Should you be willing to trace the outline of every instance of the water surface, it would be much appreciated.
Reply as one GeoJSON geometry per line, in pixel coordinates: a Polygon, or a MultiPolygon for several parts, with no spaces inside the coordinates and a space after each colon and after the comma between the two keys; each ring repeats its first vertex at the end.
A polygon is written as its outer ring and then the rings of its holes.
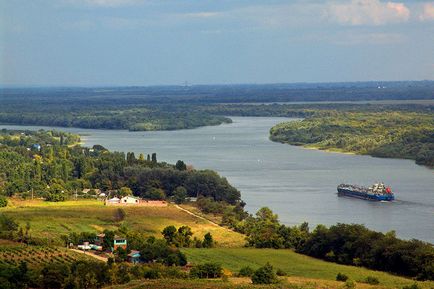
{"type": "MultiPolygon", "coordinates": [[[[432,170],[417,165],[411,160],[386,159],[311,150],[269,141],[268,136],[269,129],[275,124],[290,119],[270,117],[232,117],[234,123],[211,127],[205,127],[189,130],[149,132],[132,132],[116,130],[95,130],[71,128],[57,128],[61,130],[82,134],[85,145],[100,144],[111,150],[122,151],[133,151],[137,154],[156,152],[159,160],[173,163],[180,159],[198,168],[208,168],[216,170],[240,190],[250,212],[254,212],[262,206],[267,206],[277,213],[283,223],[292,225],[307,221],[311,224],[359,223],[383,232],[395,230],[400,237],[421,239],[434,243],[434,174],[432,170]],[[397,201],[392,203],[371,202],[349,198],[336,197],[336,186],[343,182],[368,185],[381,180],[391,186],[396,195],[397,201]]],[[[17,129],[29,128],[36,129],[45,127],[13,126],[5,125],[0,127],[17,129]]]]}

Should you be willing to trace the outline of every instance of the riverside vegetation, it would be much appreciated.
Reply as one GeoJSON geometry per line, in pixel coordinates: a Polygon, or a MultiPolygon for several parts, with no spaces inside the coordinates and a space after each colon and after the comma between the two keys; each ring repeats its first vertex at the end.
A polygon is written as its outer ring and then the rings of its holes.
{"type": "Polygon", "coordinates": [[[275,116],[307,118],[300,123],[278,125],[271,130],[270,138],[277,141],[323,149],[359,153],[382,157],[405,158],[414,159],[419,164],[433,167],[433,126],[432,122],[434,108],[433,97],[434,85],[432,81],[421,82],[353,83],[323,84],[204,86],[182,87],[175,86],[159,87],[81,88],[14,88],[0,90],[0,123],[27,125],[40,125],[105,129],[152,130],[164,130],[185,129],[232,122],[227,116],[275,116]],[[303,103],[276,104],[276,102],[293,102],[304,101],[303,103]],[[415,131],[410,130],[414,125],[415,131]]]}
{"type": "Polygon", "coordinates": [[[391,111],[379,112],[350,112],[332,111],[328,112],[316,113],[312,116],[300,121],[281,123],[270,129],[270,140],[321,149],[372,155],[378,157],[407,158],[416,160],[418,164],[434,167],[434,115],[430,113],[400,112],[391,111]]]}
{"type": "MultiPolygon", "coordinates": [[[[52,258],[53,262],[36,266],[23,262],[2,262],[0,278],[3,284],[9,284],[11,288],[39,287],[50,288],[99,288],[104,285],[128,283],[132,279],[149,278],[194,278],[226,276],[223,269],[241,270],[247,263],[239,262],[237,266],[227,263],[233,258],[242,260],[247,253],[258,263],[253,270],[259,271],[255,276],[272,275],[268,280],[276,281],[275,272],[270,266],[260,267],[270,261],[283,275],[291,270],[283,265],[282,260],[291,256],[299,265],[296,252],[333,262],[376,269],[422,280],[434,278],[434,250],[430,244],[414,240],[410,241],[399,240],[393,233],[384,234],[369,230],[360,225],[339,224],[328,228],[320,225],[311,232],[307,223],[290,227],[280,224],[277,216],[270,209],[262,208],[254,216],[246,213],[238,191],[214,172],[196,170],[179,161],[174,165],[158,162],[155,153],[148,156],[111,152],[100,146],[87,148],[77,145],[80,137],[60,132],[46,131],[31,132],[2,130],[0,136],[1,190],[6,207],[0,210],[0,238],[16,242],[5,255],[7,260],[14,260],[20,251],[13,246],[28,246],[36,250],[47,247],[49,251],[73,240],[88,240],[103,231],[110,235],[118,234],[128,237],[131,249],[138,249],[142,252],[144,265],[130,265],[123,262],[126,252],[114,252],[118,262],[102,265],[90,260],[76,260],[61,253],[52,258]],[[121,213],[117,208],[103,206],[101,201],[93,200],[95,191],[85,195],[77,195],[84,188],[100,188],[114,195],[120,196],[133,193],[144,198],[173,200],[181,204],[187,201],[188,196],[199,197],[196,205],[205,215],[211,213],[220,214],[221,224],[235,231],[223,228],[181,211],[171,205],[166,208],[124,208],[121,213]],[[185,273],[181,268],[190,259],[194,261],[190,274],[185,273]],[[263,251],[264,247],[279,249],[275,251],[263,251]],[[249,249],[239,248],[244,245],[258,249],[249,249]],[[221,246],[237,247],[232,251],[221,246]],[[68,262],[54,262],[57,258],[68,262]],[[259,255],[266,253],[268,260],[259,255]],[[244,233],[247,243],[242,242],[244,233]],[[31,200],[32,197],[46,200],[31,200]],[[76,201],[77,196],[84,200],[76,201]],[[201,255],[208,256],[205,260],[201,255]]],[[[410,286],[413,281],[354,267],[354,272],[336,264],[333,270],[323,261],[304,259],[309,264],[304,271],[304,277],[332,279],[341,272],[360,282],[376,279],[386,286],[410,286]],[[324,266],[323,276],[314,274],[319,266],[324,266]]],[[[429,282],[417,286],[430,286],[429,282]]]]}

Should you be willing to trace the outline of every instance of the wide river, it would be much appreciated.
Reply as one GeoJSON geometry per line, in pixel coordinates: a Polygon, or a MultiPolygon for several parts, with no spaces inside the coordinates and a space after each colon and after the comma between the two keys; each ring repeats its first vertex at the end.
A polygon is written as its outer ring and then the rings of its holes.
{"type": "MultiPolygon", "coordinates": [[[[278,123],[290,119],[270,117],[232,117],[234,123],[188,130],[145,132],[133,132],[114,130],[95,130],[72,128],[57,128],[57,129],[81,134],[86,146],[100,144],[111,150],[140,153],[157,153],[158,160],[173,163],[180,159],[197,168],[209,168],[217,171],[228,179],[230,183],[240,190],[248,211],[252,213],[264,206],[270,207],[279,217],[282,222],[289,225],[297,224],[306,221],[313,225],[322,224],[331,225],[339,222],[364,224],[369,228],[386,232],[394,229],[399,237],[410,239],[415,238],[434,243],[434,171],[415,164],[413,160],[386,159],[311,150],[289,145],[271,142],[268,138],[269,128],[278,123]],[[342,182],[367,185],[381,181],[391,186],[398,201],[390,203],[372,202],[336,196],[336,186],[342,182]]],[[[37,129],[46,127],[0,125],[0,128],[23,129],[37,129]]]]}

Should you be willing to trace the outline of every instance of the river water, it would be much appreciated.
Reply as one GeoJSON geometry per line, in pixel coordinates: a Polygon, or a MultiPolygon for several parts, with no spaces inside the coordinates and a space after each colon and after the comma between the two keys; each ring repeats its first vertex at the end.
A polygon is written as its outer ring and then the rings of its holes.
{"type": "MultiPolygon", "coordinates": [[[[272,142],[268,138],[269,128],[278,123],[290,119],[271,117],[232,117],[234,123],[188,130],[147,132],[132,132],[116,130],[94,130],[74,128],[58,128],[56,129],[81,134],[86,146],[98,144],[115,151],[132,151],[138,154],[156,152],[159,161],[175,162],[180,159],[197,168],[206,168],[213,169],[228,178],[229,182],[241,191],[242,198],[247,204],[246,209],[252,213],[264,206],[270,207],[284,224],[293,225],[306,221],[313,226],[318,224],[353,223],[365,224],[369,228],[385,232],[395,230],[398,236],[407,239],[416,238],[434,243],[434,171],[417,165],[411,160],[387,159],[319,151],[272,142]],[[343,182],[368,186],[377,181],[382,181],[393,188],[397,201],[390,203],[372,202],[336,196],[336,186],[343,182]]],[[[23,129],[37,129],[46,127],[0,125],[0,128],[23,129]]]]}

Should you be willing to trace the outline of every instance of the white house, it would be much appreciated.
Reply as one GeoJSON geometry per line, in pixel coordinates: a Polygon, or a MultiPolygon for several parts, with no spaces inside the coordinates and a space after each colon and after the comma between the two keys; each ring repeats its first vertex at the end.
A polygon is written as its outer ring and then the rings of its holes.
{"type": "Polygon", "coordinates": [[[139,203],[139,199],[131,196],[124,196],[126,197],[122,197],[120,201],[121,204],[137,204],[139,203]]]}
{"type": "Polygon", "coordinates": [[[120,199],[116,197],[113,198],[106,201],[109,203],[114,203],[115,204],[120,202],[120,199]]]}

